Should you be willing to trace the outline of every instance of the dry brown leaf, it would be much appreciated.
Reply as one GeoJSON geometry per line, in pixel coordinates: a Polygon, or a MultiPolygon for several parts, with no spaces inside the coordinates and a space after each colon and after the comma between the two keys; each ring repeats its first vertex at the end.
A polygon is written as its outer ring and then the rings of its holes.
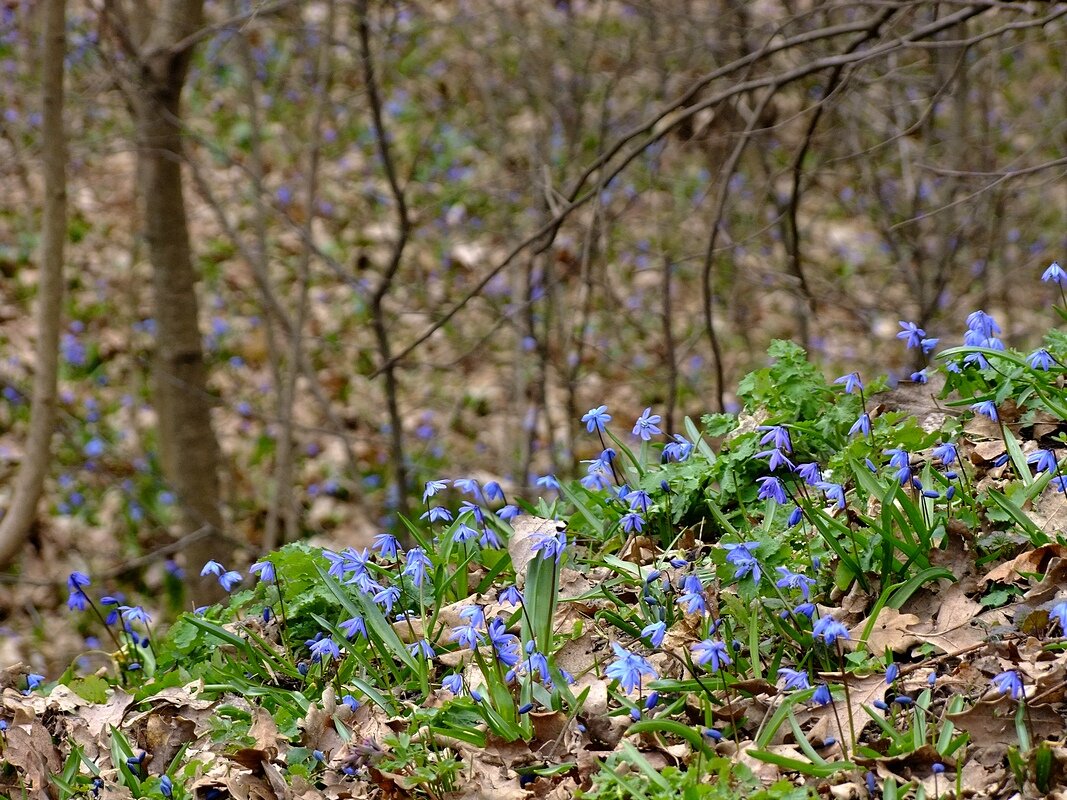
{"type": "MultiPolygon", "coordinates": [[[[902,614],[894,608],[882,607],[879,612],[866,641],[869,652],[875,656],[880,656],[888,650],[894,653],[901,653],[922,640],[910,628],[919,623],[919,618],[912,614],[902,614]]],[[[869,619],[855,625],[849,632],[852,641],[860,641],[863,634],[870,621],[869,619]]]]}
{"type": "Polygon", "coordinates": [[[17,717],[15,723],[10,725],[5,733],[4,760],[18,771],[25,781],[30,792],[39,797],[48,797],[48,789],[51,785],[49,776],[61,770],[63,761],[61,754],[57,751],[52,739],[48,732],[36,718],[20,721],[17,717]]]}
{"type": "MultiPolygon", "coordinates": [[[[1017,741],[1015,722],[1017,703],[1005,695],[999,695],[992,699],[981,700],[963,711],[945,716],[970,735],[972,743],[978,748],[998,748],[1017,741]]],[[[1055,738],[1063,735],[1063,719],[1049,704],[1029,707],[1027,716],[1031,736],[1036,740],[1055,738]]]]}
{"type": "Polygon", "coordinates": [[[982,580],[983,584],[999,583],[1025,585],[1032,580],[1023,573],[1031,573],[1044,574],[1053,558],[1067,558],[1067,546],[1056,543],[1050,543],[1022,553],[1012,560],[999,565],[986,574],[982,580]]]}

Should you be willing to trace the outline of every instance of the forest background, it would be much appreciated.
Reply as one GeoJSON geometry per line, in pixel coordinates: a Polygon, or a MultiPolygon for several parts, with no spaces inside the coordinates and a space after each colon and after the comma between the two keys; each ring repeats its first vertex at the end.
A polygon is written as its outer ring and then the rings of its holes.
{"type": "Polygon", "coordinates": [[[982,2],[427,2],[43,1],[4,2],[1,14],[0,237],[0,547],[7,570],[0,599],[0,665],[24,660],[43,673],[83,646],[76,631],[47,621],[73,569],[130,581],[131,590],[160,595],[181,567],[194,575],[208,556],[246,564],[283,542],[311,536],[334,547],[361,546],[417,507],[424,480],[468,476],[528,494],[542,475],[571,476],[597,448],[579,433],[584,411],[605,402],[621,421],[652,407],[668,434],[705,412],[735,409],[733,387],[775,338],[795,338],[833,373],[861,369],[909,381],[926,363],[893,339],[903,319],[954,345],[960,308],[994,313],[1010,345],[1029,348],[1041,333],[1032,312],[1049,302],[1032,281],[1067,245],[1065,4],[982,2]]]}

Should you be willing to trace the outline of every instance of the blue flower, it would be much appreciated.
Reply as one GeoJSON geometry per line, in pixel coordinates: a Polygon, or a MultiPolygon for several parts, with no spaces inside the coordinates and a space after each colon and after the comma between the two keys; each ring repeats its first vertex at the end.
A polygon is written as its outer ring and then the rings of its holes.
{"type": "Polygon", "coordinates": [[[335,660],[340,658],[340,651],[338,646],[329,635],[324,637],[315,642],[310,645],[311,661],[316,662],[322,661],[327,657],[335,660]]]}
{"type": "Polygon", "coordinates": [[[810,688],[810,683],[808,673],[783,667],[778,669],[778,676],[785,681],[783,687],[785,689],[805,690],[810,688]]]}
{"type": "Polygon", "coordinates": [[[618,644],[613,642],[612,647],[618,659],[607,666],[605,672],[607,676],[618,681],[620,686],[624,693],[628,694],[641,685],[643,675],[654,679],[659,676],[647,660],[623,648],[618,644]]]}
{"type": "Polygon", "coordinates": [[[78,571],[72,571],[68,577],[67,581],[68,589],[72,592],[76,590],[80,590],[91,584],[90,578],[86,573],[78,571]]]}
{"type": "Polygon", "coordinates": [[[1055,472],[1058,464],[1054,454],[1050,450],[1044,449],[1039,449],[1029,454],[1026,459],[1027,463],[1035,465],[1038,472],[1055,472]]]}
{"type": "Polygon", "coordinates": [[[849,430],[849,436],[853,436],[857,433],[860,433],[865,436],[869,436],[871,431],[871,421],[869,415],[863,411],[849,430]]]}
{"type": "Polygon", "coordinates": [[[470,513],[479,525],[484,525],[485,519],[484,513],[480,506],[474,503],[467,501],[461,501],[458,514],[462,515],[464,513],[470,513]]]}
{"type": "Polygon", "coordinates": [[[226,592],[230,592],[242,581],[242,577],[241,573],[232,570],[224,573],[218,577],[219,583],[226,592]]]}
{"type": "Polygon", "coordinates": [[[513,667],[520,661],[519,642],[516,636],[507,632],[505,623],[499,617],[492,620],[488,628],[488,634],[495,653],[497,660],[509,667],[513,667]]]}
{"type": "Polygon", "coordinates": [[[638,437],[643,441],[649,441],[653,435],[657,435],[663,432],[657,425],[661,420],[661,415],[651,415],[651,407],[648,407],[636,421],[632,433],[633,436],[638,437]]]}
{"type": "Polygon", "coordinates": [[[896,338],[906,340],[907,348],[916,348],[921,347],[921,340],[927,333],[915,323],[901,320],[899,323],[903,331],[897,333],[896,338]]]}
{"type": "Polygon", "coordinates": [[[826,705],[832,702],[832,694],[828,685],[824,683],[819,685],[816,689],[812,697],[812,702],[817,705],[826,705]]]}
{"type": "Polygon", "coordinates": [[[87,595],[79,588],[74,588],[69,594],[67,604],[69,610],[85,611],[88,606],[89,602],[87,595]]]}
{"type": "Polygon", "coordinates": [[[442,521],[450,524],[453,520],[453,515],[448,509],[438,506],[430,507],[430,508],[420,516],[420,519],[428,520],[431,524],[438,521],[442,521]]]}
{"type": "Polygon", "coordinates": [[[939,338],[923,338],[920,343],[921,349],[923,353],[928,355],[930,353],[934,350],[939,342],[939,338]]]}
{"type": "Polygon", "coordinates": [[[455,695],[461,694],[463,687],[463,679],[461,674],[457,673],[452,673],[444,678],[442,682],[443,687],[455,695]]]}
{"type": "Polygon", "coordinates": [[[1054,604],[1049,613],[1049,618],[1058,624],[1062,633],[1067,636],[1067,600],[1061,600],[1054,604]]]}
{"type": "Polygon", "coordinates": [[[550,489],[558,491],[560,488],[560,484],[554,475],[545,475],[537,478],[536,481],[536,485],[546,489],[550,489]]]}
{"type": "Polygon", "coordinates": [[[1018,671],[1014,670],[1007,670],[995,676],[991,681],[992,685],[999,693],[1009,695],[1012,699],[1017,700],[1023,697],[1024,693],[1024,689],[1021,677],[1018,671]]]}
{"type": "Polygon", "coordinates": [[[491,481],[486,483],[483,489],[486,500],[490,502],[505,502],[505,494],[499,482],[495,481],[491,481]]]}
{"type": "Polygon", "coordinates": [[[411,578],[415,586],[421,587],[426,579],[426,568],[432,565],[422,548],[413,548],[407,552],[405,563],[402,574],[411,578]]]}
{"type": "Polygon", "coordinates": [[[852,394],[858,391],[862,391],[864,387],[860,378],[858,372],[852,372],[845,375],[840,376],[833,381],[834,384],[844,384],[844,390],[846,394],[852,394]]]}
{"type": "Polygon", "coordinates": [[[488,526],[482,528],[482,533],[479,539],[479,546],[484,549],[501,549],[501,542],[495,531],[488,526]]]}
{"type": "Polygon", "coordinates": [[[160,791],[164,796],[169,798],[172,797],[173,791],[173,784],[172,780],[169,776],[164,774],[160,779],[160,783],[159,787],[160,791]]]}
{"type": "Polygon", "coordinates": [[[922,384],[928,383],[928,373],[925,368],[910,374],[910,380],[915,383],[922,384]]]}
{"type": "Polygon", "coordinates": [[[496,513],[497,517],[507,522],[509,522],[522,514],[521,510],[517,505],[508,504],[499,509],[496,513]]]}
{"type": "Polygon", "coordinates": [[[759,458],[769,457],[768,468],[773,471],[780,466],[784,466],[789,469],[793,469],[794,465],[782,451],[776,448],[756,453],[754,457],[759,458]]]}
{"type": "Polygon", "coordinates": [[[910,457],[906,450],[895,448],[883,451],[885,455],[890,455],[889,465],[899,469],[909,465],[910,457]]]}
{"type": "Polygon", "coordinates": [[[258,576],[259,580],[266,583],[274,583],[276,579],[276,574],[274,566],[269,560],[260,560],[249,567],[249,572],[258,576]]]}
{"type": "Polygon", "coordinates": [[[220,576],[226,571],[222,565],[213,560],[210,560],[205,563],[200,573],[201,576],[213,575],[220,576]]]}
{"type": "Polygon", "coordinates": [[[1045,348],[1039,348],[1028,355],[1026,359],[1028,364],[1032,369],[1036,370],[1040,369],[1046,371],[1050,369],[1054,360],[1050,353],[1045,348]]]}
{"type": "Polygon", "coordinates": [[[523,598],[522,594],[514,584],[498,592],[498,603],[516,606],[523,602],[523,598]]]}
{"type": "Polygon", "coordinates": [[[725,644],[718,640],[713,640],[709,638],[701,641],[692,646],[692,652],[696,663],[707,667],[713,672],[717,672],[723,667],[732,663],[725,644]]]}
{"type": "Polygon", "coordinates": [[[816,488],[824,492],[828,500],[834,501],[839,509],[845,509],[845,502],[844,487],[840,484],[822,481],[816,484],[816,488]]]}
{"type": "Polygon", "coordinates": [[[758,427],[758,430],[765,432],[759,443],[765,445],[773,443],[774,448],[782,450],[788,453],[792,452],[792,446],[790,437],[787,427],[780,425],[774,425],[772,426],[764,425],[758,427]]]}
{"type": "Polygon", "coordinates": [[[822,479],[819,465],[815,462],[809,462],[797,465],[794,469],[795,473],[801,477],[808,485],[814,485],[822,479]]]}
{"type": "Polygon", "coordinates": [[[364,639],[368,638],[365,622],[361,616],[357,615],[340,623],[339,628],[349,640],[358,634],[364,639]]]}
{"type": "Polygon", "coordinates": [[[999,326],[995,321],[994,318],[981,310],[977,310],[968,315],[966,322],[969,331],[973,331],[983,338],[991,338],[1002,332],[999,326]]]}
{"type": "Polygon", "coordinates": [[[1067,274],[1057,261],[1053,261],[1042,274],[1041,280],[1045,282],[1052,282],[1062,287],[1067,286],[1067,274]]]}
{"type": "Polygon", "coordinates": [[[808,600],[810,595],[810,588],[817,582],[814,578],[798,573],[792,571],[786,567],[779,566],[775,569],[782,577],[774,585],[779,588],[800,589],[804,600],[808,600]]]}
{"type": "Polygon", "coordinates": [[[702,614],[706,612],[706,603],[701,590],[696,591],[688,591],[677,598],[676,604],[684,607],[685,612],[690,614],[697,613],[702,614]]]}
{"type": "Polygon", "coordinates": [[[671,461],[680,463],[686,461],[690,456],[694,446],[684,437],[676,433],[673,437],[673,441],[665,445],[662,454],[665,461],[671,461]]]}
{"type": "Polygon", "coordinates": [[[27,676],[27,690],[32,691],[38,688],[47,679],[44,675],[33,673],[29,673],[27,676]]]}
{"type": "Polygon", "coordinates": [[[400,589],[394,586],[390,586],[382,589],[373,595],[373,601],[384,608],[387,614],[391,613],[394,605],[400,596],[400,589]]]}
{"type": "Polygon", "coordinates": [[[892,663],[886,668],[885,681],[887,685],[891,685],[896,680],[899,675],[899,667],[896,663],[892,663]]]}
{"type": "Polygon", "coordinates": [[[421,657],[428,660],[433,658],[436,654],[429,642],[424,638],[408,645],[407,648],[411,655],[417,657],[421,657]]]}
{"type": "Polygon", "coordinates": [[[612,419],[611,415],[608,413],[606,405],[601,405],[588,411],[580,420],[586,424],[587,431],[591,433],[595,431],[604,432],[606,424],[612,419]]]}
{"type": "Polygon", "coordinates": [[[465,523],[460,523],[453,534],[453,542],[460,543],[472,540],[478,538],[479,534],[477,530],[469,526],[465,523]]]}
{"type": "Polygon", "coordinates": [[[636,512],[630,512],[625,515],[620,520],[623,531],[627,533],[641,533],[644,526],[644,520],[640,514],[636,512]]]}
{"type": "Polygon", "coordinates": [[[554,558],[558,563],[567,545],[566,531],[560,531],[554,534],[544,533],[534,534],[535,541],[532,547],[532,552],[539,552],[542,559],[548,560],[554,558]]]}
{"type": "Polygon", "coordinates": [[[461,647],[473,650],[482,644],[483,636],[473,625],[469,624],[454,628],[450,635],[450,640],[458,643],[461,647]]]}
{"type": "Polygon", "coordinates": [[[453,481],[453,485],[463,493],[473,497],[479,501],[483,499],[481,489],[477,480],[469,478],[458,478],[453,481]]]}
{"type": "Polygon", "coordinates": [[[771,476],[766,476],[756,479],[760,485],[758,496],[759,499],[771,499],[780,504],[788,503],[788,499],[781,481],[777,477],[771,476]]]}
{"type": "Polygon", "coordinates": [[[939,459],[943,465],[947,467],[958,460],[958,451],[956,445],[952,443],[943,443],[933,448],[931,452],[934,457],[939,459]]]}
{"type": "Polygon", "coordinates": [[[833,644],[839,639],[849,640],[850,636],[846,627],[832,617],[826,616],[819,619],[813,627],[813,635],[827,644],[833,644]]]}
{"type": "Polygon", "coordinates": [[[645,626],[641,632],[641,638],[647,639],[653,647],[660,647],[664,639],[666,631],[666,623],[660,620],[659,622],[651,623],[645,626]]]}
{"type": "Polygon", "coordinates": [[[649,494],[642,490],[639,490],[628,493],[625,497],[631,511],[639,511],[643,513],[647,513],[651,505],[651,498],[649,494]]]}
{"type": "Polygon", "coordinates": [[[976,413],[987,417],[995,422],[999,420],[996,405],[993,401],[987,400],[971,405],[971,409],[976,413]]]}
{"type": "Polygon", "coordinates": [[[378,535],[374,538],[372,547],[383,559],[394,560],[398,558],[400,546],[399,541],[392,535],[387,533],[383,533],[378,535]]]}
{"type": "Polygon", "coordinates": [[[759,583],[761,576],[761,571],[759,563],[751,551],[759,546],[758,542],[746,542],[737,544],[723,544],[722,546],[727,552],[726,561],[736,567],[733,579],[739,580],[750,574],[752,575],[754,582],[759,583]]]}

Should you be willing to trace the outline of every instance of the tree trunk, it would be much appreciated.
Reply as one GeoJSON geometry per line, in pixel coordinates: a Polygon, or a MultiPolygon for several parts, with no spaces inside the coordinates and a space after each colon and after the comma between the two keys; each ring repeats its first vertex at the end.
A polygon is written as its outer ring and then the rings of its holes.
{"type": "Polygon", "coordinates": [[[66,190],[66,142],[63,124],[65,36],[65,0],[48,0],[44,5],[43,43],[40,62],[43,109],[41,146],[45,196],[43,210],[40,260],[38,269],[37,332],[30,427],[25,456],[16,478],[12,502],[0,524],[0,565],[9,563],[20,551],[36,518],[37,508],[50,463],[51,442],[56,410],[59,329],[62,306],[64,246],[67,234],[66,190]]]}
{"type": "Polygon", "coordinates": [[[212,396],[208,393],[199,326],[198,306],[182,180],[181,94],[188,71],[191,49],[174,47],[202,25],[203,0],[165,0],[142,53],[142,68],[134,106],[138,143],[138,175],[145,235],[152,267],[157,338],[153,376],[154,403],[158,417],[160,457],[164,475],[179,497],[185,535],[206,530],[210,535],[192,536],[186,551],[190,568],[198,570],[208,558],[225,561],[228,555],[223,542],[218,483],[219,448],[211,423],[212,396]]]}

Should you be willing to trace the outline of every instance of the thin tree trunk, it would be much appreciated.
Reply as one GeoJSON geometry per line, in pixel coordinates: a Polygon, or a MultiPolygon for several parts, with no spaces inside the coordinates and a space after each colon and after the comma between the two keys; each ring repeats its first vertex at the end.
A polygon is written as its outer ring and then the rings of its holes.
{"type": "Polygon", "coordinates": [[[17,475],[12,502],[0,525],[0,564],[7,564],[19,553],[32,527],[50,462],[51,444],[56,408],[59,330],[62,307],[64,247],[67,232],[66,185],[66,141],[63,123],[66,0],[47,0],[44,6],[44,17],[41,68],[43,110],[41,151],[45,191],[43,211],[37,304],[37,332],[30,428],[25,457],[17,475]]]}
{"type": "MultiPolygon", "coordinates": [[[[218,481],[219,447],[210,422],[213,399],[208,392],[198,320],[199,316],[181,170],[182,157],[180,101],[192,51],[173,47],[202,25],[203,0],[166,0],[155,20],[151,36],[142,51],[142,66],[135,104],[138,145],[138,175],[143,211],[143,226],[152,265],[155,313],[158,329],[153,377],[154,400],[159,422],[159,447],[164,476],[179,495],[185,534],[207,526],[222,532],[218,481]]],[[[198,569],[207,559],[223,560],[226,555],[221,536],[206,536],[191,542],[186,552],[191,568],[198,569]]]]}

